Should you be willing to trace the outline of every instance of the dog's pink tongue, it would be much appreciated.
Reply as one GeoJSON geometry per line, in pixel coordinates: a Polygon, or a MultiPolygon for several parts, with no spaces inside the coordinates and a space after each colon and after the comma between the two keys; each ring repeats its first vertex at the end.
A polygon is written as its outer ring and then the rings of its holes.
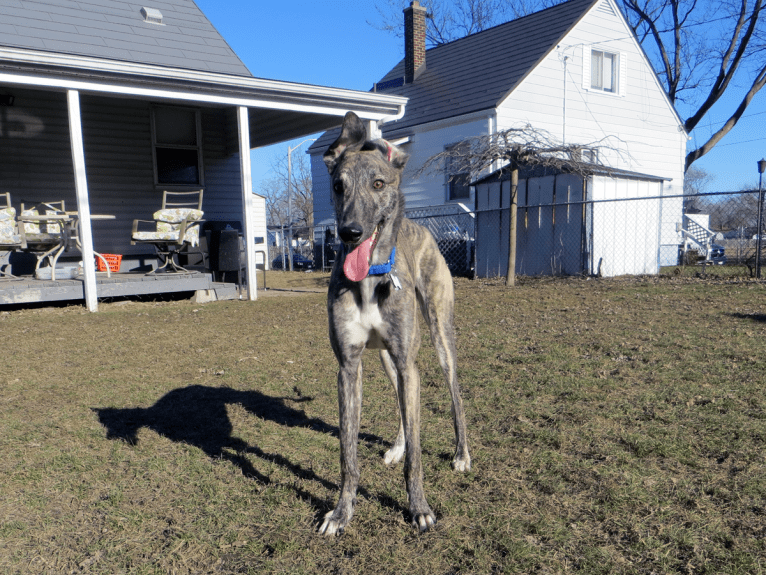
{"type": "Polygon", "coordinates": [[[343,268],[346,276],[349,280],[356,282],[360,281],[367,276],[370,268],[369,264],[373,241],[372,236],[366,240],[346,256],[343,268]]]}

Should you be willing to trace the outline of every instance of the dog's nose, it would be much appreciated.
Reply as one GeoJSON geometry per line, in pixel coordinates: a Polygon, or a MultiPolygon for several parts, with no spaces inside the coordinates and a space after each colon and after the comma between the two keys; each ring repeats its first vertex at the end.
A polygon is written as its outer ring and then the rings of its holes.
{"type": "Polygon", "coordinates": [[[344,227],[339,230],[339,234],[343,242],[348,243],[355,243],[359,241],[362,237],[363,231],[358,223],[353,223],[344,227]]]}

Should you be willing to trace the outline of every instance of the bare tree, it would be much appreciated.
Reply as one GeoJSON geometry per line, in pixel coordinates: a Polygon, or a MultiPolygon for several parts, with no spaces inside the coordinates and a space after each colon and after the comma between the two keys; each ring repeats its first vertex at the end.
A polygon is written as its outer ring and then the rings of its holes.
{"type": "MultiPolygon", "coordinates": [[[[299,229],[309,229],[313,227],[313,203],[312,182],[310,165],[307,154],[293,154],[292,161],[292,184],[291,188],[292,198],[291,214],[294,228],[299,229]]],[[[260,188],[260,193],[266,197],[267,220],[269,225],[289,225],[288,214],[288,175],[287,158],[286,153],[274,157],[272,161],[272,170],[274,176],[262,182],[260,188]]]]}
{"type": "Polygon", "coordinates": [[[683,195],[688,197],[684,198],[684,213],[703,212],[704,208],[700,194],[704,193],[707,187],[713,179],[712,175],[702,168],[692,166],[686,172],[684,179],[683,195]]]}
{"type": "MultiPolygon", "coordinates": [[[[545,131],[536,129],[527,124],[521,127],[507,129],[497,133],[465,139],[428,159],[417,173],[418,176],[428,172],[444,173],[444,167],[448,165],[450,173],[459,174],[470,173],[473,180],[486,171],[501,167],[511,174],[511,199],[509,231],[509,255],[506,282],[507,287],[515,285],[517,207],[517,193],[520,168],[546,167],[571,173],[586,174],[594,172],[594,165],[585,160],[586,152],[595,149],[612,151],[619,155],[627,155],[620,145],[610,145],[610,141],[617,138],[610,137],[588,144],[562,144],[545,131]]],[[[609,173],[611,168],[599,166],[599,170],[609,173]]]]}
{"type": "Polygon", "coordinates": [[[764,41],[764,24],[761,18],[762,0],[622,0],[622,6],[631,27],[649,55],[672,103],[678,108],[678,102],[686,105],[692,110],[683,123],[687,132],[692,133],[715,105],[722,102],[723,94],[731,94],[744,85],[744,94],[729,112],[726,121],[697,148],[687,153],[685,164],[687,173],[693,162],[711,151],[736,125],[755,96],[766,83],[766,53],[764,41]]]}
{"type": "Polygon", "coordinates": [[[685,174],[683,191],[684,195],[696,195],[704,193],[714,178],[714,176],[702,168],[696,167],[691,167],[685,174]]]}

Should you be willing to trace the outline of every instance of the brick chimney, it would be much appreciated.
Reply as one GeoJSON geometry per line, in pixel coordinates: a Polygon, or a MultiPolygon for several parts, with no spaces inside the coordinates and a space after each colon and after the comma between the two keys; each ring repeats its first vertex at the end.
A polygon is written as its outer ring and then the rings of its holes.
{"type": "Polygon", "coordinates": [[[425,70],[426,60],[425,40],[426,30],[426,8],[421,6],[418,0],[414,0],[409,7],[404,10],[405,30],[405,83],[411,83],[425,70]]]}

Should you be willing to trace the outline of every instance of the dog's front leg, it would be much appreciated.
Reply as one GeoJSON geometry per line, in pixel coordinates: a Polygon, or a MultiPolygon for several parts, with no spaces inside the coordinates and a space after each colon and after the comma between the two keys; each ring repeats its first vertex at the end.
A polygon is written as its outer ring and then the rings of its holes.
{"type": "Polygon", "coordinates": [[[338,393],[340,420],[341,475],[341,492],[339,501],[334,510],[326,514],[323,522],[319,529],[319,533],[325,535],[333,535],[343,530],[352,518],[356,501],[356,494],[360,475],[358,466],[357,449],[357,443],[360,424],[362,397],[362,374],[361,351],[357,356],[350,359],[346,358],[341,364],[338,376],[338,393]]]}
{"type": "MultiPolygon", "coordinates": [[[[397,366],[400,376],[398,389],[399,393],[399,403],[405,436],[406,452],[404,473],[409,499],[409,505],[412,524],[421,531],[427,530],[436,523],[436,517],[427,502],[424,493],[420,438],[420,382],[417,368],[413,357],[405,363],[397,366]]],[[[418,354],[416,346],[414,354],[418,354]]]]}

